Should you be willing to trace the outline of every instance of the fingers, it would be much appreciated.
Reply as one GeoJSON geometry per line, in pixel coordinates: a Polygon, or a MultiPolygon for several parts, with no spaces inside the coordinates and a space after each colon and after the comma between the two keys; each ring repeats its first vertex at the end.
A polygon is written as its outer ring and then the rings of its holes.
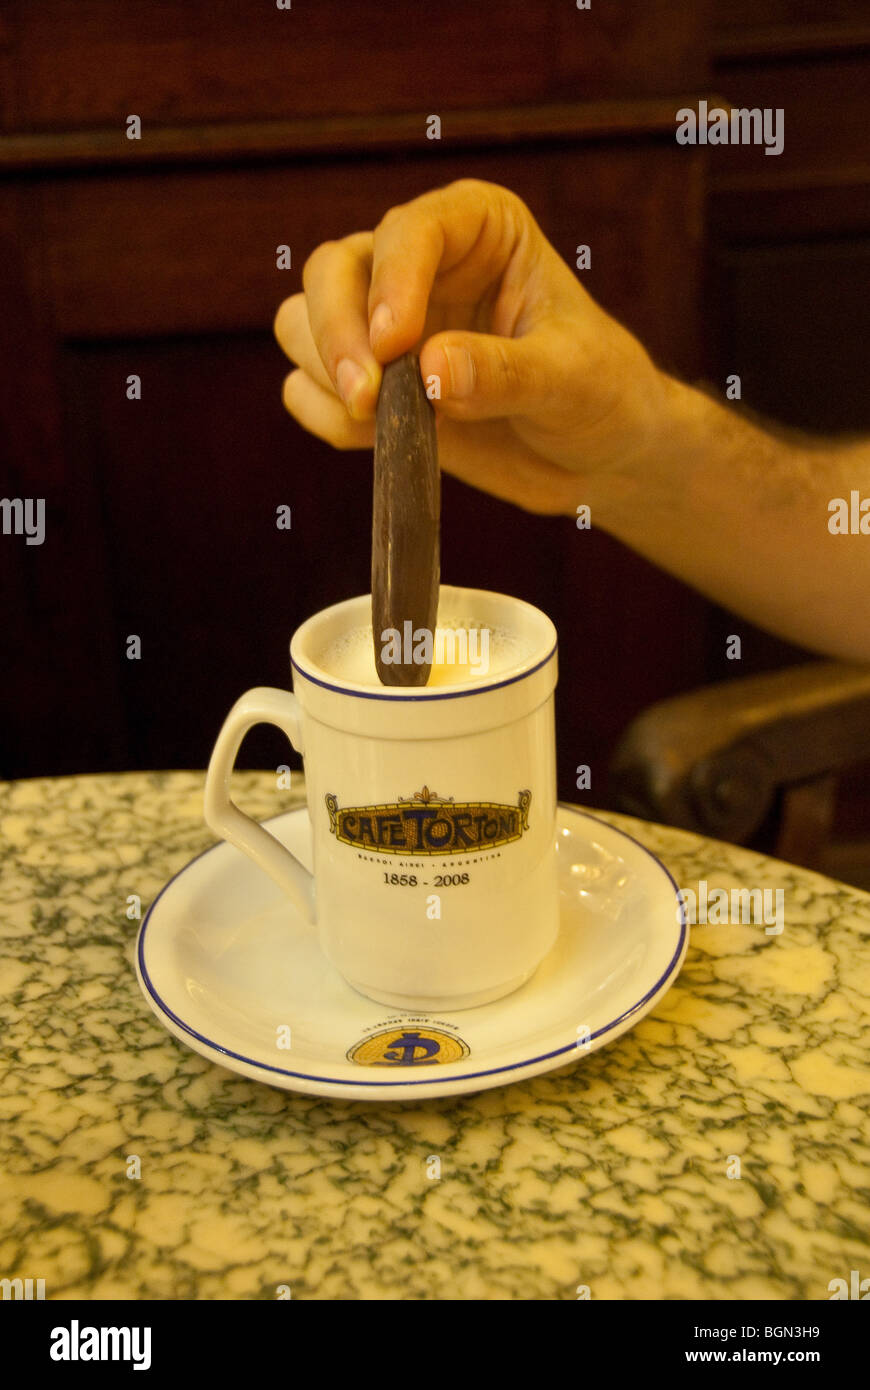
{"type": "Polygon", "coordinates": [[[284,406],[305,429],[339,449],[372,449],[374,445],[374,422],[353,420],[343,403],[330,388],[326,389],[301,369],[291,373],[284,381],[282,395],[284,406]]]}
{"type": "Polygon", "coordinates": [[[381,365],[416,345],[424,332],[432,287],[437,277],[455,300],[474,307],[497,285],[518,244],[534,224],[523,204],[507,188],[466,178],[389,210],[374,232],[362,232],[317,246],[303,268],[304,296],[292,296],[280,306],[275,323],[275,335],[289,357],[322,389],[335,389],[356,421],[373,419],[381,377],[381,365]]]}
{"type": "Polygon", "coordinates": [[[545,329],[517,338],[503,338],[487,334],[450,332],[437,334],[428,340],[420,354],[421,373],[425,382],[434,375],[439,379],[441,396],[436,405],[447,415],[458,420],[479,420],[537,413],[559,396],[562,374],[554,360],[552,339],[545,329]]]}
{"type": "Polygon", "coordinates": [[[533,225],[530,215],[516,196],[498,185],[466,178],[425,194],[408,203],[390,209],[373,233],[371,283],[368,298],[372,348],[383,363],[416,346],[424,330],[431,291],[437,275],[440,281],[452,280],[455,296],[476,305],[490,286],[499,280],[510,261],[523,231],[533,225]]]}
{"type": "MultiPolygon", "coordinates": [[[[329,383],[338,393],[355,420],[369,419],[373,416],[380,384],[381,369],[369,342],[368,295],[371,266],[372,233],[361,232],[335,242],[326,242],[316,248],[303,267],[303,281],[310,336],[329,383]]],[[[302,352],[308,343],[305,333],[297,327],[295,345],[302,352]]],[[[299,309],[289,309],[285,318],[289,315],[291,329],[296,325],[299,309]]],[[[323,385],[317,374],[309,371],[309,378],[323,385]]],[[[276,323],[276,332],[285,325],[276,323]]]]}
{"type": "Polygon", "coordinates": [[[274,332],[286,354],[300,368],[285,379],[283,397],[286,408],[303,427],[340,449],[371,449],[382,365],[418,345],[426,332],[457,315],[460,324],[494,328],[496,335],[453,330],[430,337],[420,356],[423,378],[440,378],[439,413],[458,422],[493,419],[543,410],[565,377],[531,315],[543,240],[530,213],[516,195],[500,186],[466,178],[389,210],[374,232],[363,232],[316,247],[303,269],[304,294],[292,296],[279,307],[274,332]]]}
{"type": "Polygon", "coordinates": [[[414,203],[390,210],[375,231],[371,283],[368,295],[371,345],[381,361],[390,361],[415,345],[423,333],[430,293],[444,248],[444,231],[431,209],[419,209],[424,199],[417,199],[414,203]]]}
{"type": "Polygon", "coordinates": [[[333,384],[327,373],[312,336],[305,296],[300,292],[283,301],[278,310],[274,324],[275,337],[288,358],[325,390],[333,390],[333,384]]]}

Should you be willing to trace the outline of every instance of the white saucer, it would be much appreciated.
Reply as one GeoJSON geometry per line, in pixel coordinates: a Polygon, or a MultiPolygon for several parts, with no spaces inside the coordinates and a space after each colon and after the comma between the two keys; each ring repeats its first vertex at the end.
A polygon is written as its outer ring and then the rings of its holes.
{"type": "MultiPolygon", "coordinates": [[[[192,1049],[237,1073],[285,1089],[357,1100],[400,1100],[479,1091],[558,1069],[619,1037],[654,1007],[677,977],[687,948],[688,931],[675,882],[660,861],[628,835],[573,807],[559,806],[557,839],[562,913],[560,937],[532,979],[512,994],[490,1004],[437,1016],[394,1011],[359,994],[341,978],[320,951],[315,928],[303,923],[279,888],[237,849],[222,842],[193,860],[161,890],[141,924],[136,955],[137,978],[149,1004],[168,1030],[192,1049]]],[[[312,865],[308,811],[302,807],[268,821],[271,832],[308,866],[312,865]]]]}

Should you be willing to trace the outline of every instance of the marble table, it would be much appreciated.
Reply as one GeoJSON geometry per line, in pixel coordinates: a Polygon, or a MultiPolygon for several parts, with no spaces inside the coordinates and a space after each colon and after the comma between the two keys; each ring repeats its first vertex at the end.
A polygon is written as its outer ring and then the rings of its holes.
{"type": "MultiPolygon", "coordinates": [[[[139,991],[132,962],[139,922],[128,915],[133,894],[147,907],[167,879],[214,840],[202,821],[201,771],[33,779],[0,784],[0,1018],[0,1277],[45,1278],[47,1299],[275,1299],[282,1285],[294,1299],[577,1299],[828,1300],[830,1280],[870,1275],[867,1229],[870,895],[731,846],[607,813],[602,818],[627,830],[661,857],[681,886],[784,888],[784,931],[776,936],[755,925],[694,925],[684,969],[668,995],[628,1034],[546,1076],[463,1097],[374,1104],[287,1093],[234,1074],[191,1051],[162,1028],[139,991]],[[434,1151],[442,1160],[440,1180],[428,1180],[425,1161],[434,1151]]],[[[238,802],[261,819],[299,804],[302,782],[279,792],[274,773],[240,773],[233,784],[238,802]]]]}

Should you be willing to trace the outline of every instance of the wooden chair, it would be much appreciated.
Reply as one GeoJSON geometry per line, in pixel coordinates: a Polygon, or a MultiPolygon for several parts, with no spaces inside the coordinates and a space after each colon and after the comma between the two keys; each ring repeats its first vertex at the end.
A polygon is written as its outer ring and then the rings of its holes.
{"type": "Polygon", "coordinates": [[[766,849],[780,859],[834,873],[825,856],[833,823],[838,775],[851,765],[870,759],[870,668],[837,662],[815,662],[780,671],[710,686],[654,704],[633,721],[617,745],[610,767],[610,803],[618,810],[735,843],[747,843],[772,824],[766,849]]]}

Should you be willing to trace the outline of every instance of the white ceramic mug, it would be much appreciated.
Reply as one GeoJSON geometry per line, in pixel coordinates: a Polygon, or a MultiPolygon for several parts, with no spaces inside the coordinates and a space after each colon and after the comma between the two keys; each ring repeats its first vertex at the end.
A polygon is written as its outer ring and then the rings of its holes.
{"type": "Polygon", "coordinates": [[[529,654],[521,662],[470,683],[416,687],[367,686],[336,678],[318,662],[325,648],[348,631],[371,622],[371,595],[354,598],[317,613],[300,626],[290,644],[294,694],[265,686],[243,694],[226,719],[210,759],[205,792],[205,820],[214,832],[248,854],[283,888],[299,912],[316,925],[325,956],[353,987],[372,999],[403,1009],[442,1011],[477,1006],[506,995],[528,980],[555,941],[560,918],[556,858],[556,794],[554,693],[557,677],[557,634],[551,620],[532,605],[501,594],[441,585],[440,612],[473,614],[476,624],[517,634],[529,654]],[[261,721],[277,724],[303,758],[313,842],[313,875],[266,829],[239,810],[230,797],[230,779],[238,749],[247,731],[261,721]]]}

